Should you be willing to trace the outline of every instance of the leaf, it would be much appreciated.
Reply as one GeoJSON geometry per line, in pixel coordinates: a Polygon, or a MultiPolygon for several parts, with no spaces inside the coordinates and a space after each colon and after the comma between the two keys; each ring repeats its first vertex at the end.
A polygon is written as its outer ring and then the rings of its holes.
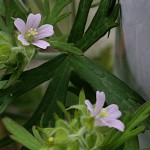
{"type": "Polygon", "coordinates": [[[7,32],[8,30],[8,28],[5,23],[2,17],[0,15],[0,28],[3,32],[7,32]]]}
{"type": "Polygon", "coordinates": [[[138,136],[135,137],[131,139],[126,142],[123,150],[140,150],[139,145],[138,136]]]}
{"type": "Polygon", "coordinates": [[[53,119],[53,113],[61,114],[61,110],[58,108],[57,104],[57,100],[62,101],[60,102],[65,103],[66,96],[67,90],[70,74],[70,67],[68,63],[67,64],[68,59],[67,58],[63,60],[60,65],[56,70],[54,74],[54,76],[48,87],[44,96],[39,105],[35,111],[33,115],[30,119],[26,124],[25,126],[30,129],[32,126],[36,124],[36,125],[40,124],[40,120],[42,116],[42,124],[44,127],[48,125],[49,121],[53,119]]]}
{"type": "Polygon", "coordinates": [[[63,103],[59,101],[57,101],[57,104],[64,114],[67,120],[70,121],[71,121],[71,116],[70,115],[67,111],[63,103]]]}
{"type": "Polygon", "coordinates": [[[21,77],[17,80],[20,82],[16,82],[15,85],[12,86],[6,89],[5,91],[1,90],[0,91],[0,114],[4,112],[4,111],[13,100],[16,100],[25,93],[33,88],[50,79],[53,75],[58,65],[65,59],[66,55],[67,54],[62,54],[34,69],[32,69],[23,73],[21,77]]]}
{"type": "Polygon", "coordinates": [[[55,23],[54,23],[55,25],[58,21],[59,22],[67,17],[72,13],[70,12],[66,12],[68,13],[63,13],[63,14],[58,16],[55,23]]]}
{"type": "Polygon", "coordinates": [[[110,73],[106,71],[98,65],[94,63],[87,58],[82,56],[78,57],[74,56],[70,56],[70,62],[75,71],[81,78],[87,82],[94,88],[97,90],[102,91],[104,91],[106,95],[106,100],[108,104],[116,103],[119,107],[120,107],[121,111],[133,111],[139,106],[145,102],[145,100],[137,94],[124,83],[110,73]]]}
{"type": "Polygon", "coordinates": [[[81,89],[80,93],[79,94],[79,103],[80,105],[84,105],[85,103],[86,98],[85,95],[84,89],[81,89]]]}
{"type": "Polygon", "coordinates": [[[4,118],[3,121],[3,122],[7,129],[12,135],[10,137],[16,141],[22,144],[31,150],[35,150],[40,149],[43,145],[38,142],[26,129],[19,125],[15,122],[12,120],[8,118],[4,118]]]}
{"type": "Polygon", "coordinates": [[[123,144],[123,143],[131,138],[135,137],[137,135],[145,130],[145,126],[140,126],[142,127],[139,127],[131,131],[126,134],[123,134],[119,139],[112,143],[108,145],[107,145],[105,150],[111,150],[109,149],[114,150],[123,144]]]}
{"type": "Polygon", "coordinates": [[[126,129],[126,131],[129,131],[133,129],[140,123],[141,123],[149,117],[150,107],[150,102],[148,101],[146,102],[137,109],[132,116],[132,119],[131,120],[127,122],[126,129]]]}
{"type": "Polygon", "coordinates": [[[50,14],[50,0],[44,0],[44,16],[48,16],[46,15],[50,14]]]}
{"type": "Polygon", "coordinates": [[[0,0],[0,16],[4,16],[5,11],[5,7],[3,1],[4,0],[0,0]]]}
{"type": "Polygon", "coordinates": [[[59,15],[64,8],[65,7],[70,4],[72,0],[62,0],[64,1],[60,0],[56,0],[55,3],[55,4],[50,14],[49,15],[48,17],[47,15],[46,22],[51,24],[54,25],[59,21],[60,21],[69,15],[70,14],[65,13],[67,14],[59,15]]]}
{"type": "MultiPolygon", "coordinates": [[[[78,47],[84,52],[89,48],[97,41],[109,31],[114,27],[116,27],[118,24],[116,21],[120,7],[120,5],[118,2],[115,6],[113,2],[112,6],[111,4],[112,2],[112,0],[101,0],[99,6],[99,7],[91,23],[81,40],[79,40],[76,44],[77,48],[78,47]],[[110,8],[110,4],[111,6],[110,8]]],[[[116,0],[113,1],[116,2],[116,0]]]]}
{"type": "Polygon", "coordinates": [[[74,54],[79,55],[83,55],[82,51],[78,48],[68,43],[61,42],[55,41],[50,41],[51,47],[52,47],[59,50],[60,51],[62,51],[74,54]]]}
{"type": "Polygon", "coordinates": [[[60,0],[56,0],[55,4],[52,10],[51,15],[53,17],[57,17],[63,9],[65,7],[70,3],[71,3],[72,0],[62,0],[64,1],[60,0]]]}
{"type": "Polygon", "coordinates": [[[73,105],[68,108],[66,109],[68,110],[75,109],[79,110],[84,114],[82,115],[88,114],[88,111],[85,105],[73,105]]]}
{"type": "MultiPolygon", "coordinates": [[[[60,112],[58,108],[56,102],[58,98],[61,102],[64,102],[65,100],[69,80],[70,72],[71,71],[68,63],[65,63],[69,60],[65,59],[66,58],[66,54],[62,54],[40,66],[35,69],[33,69],[24,73],[22,77],[20,78],[22,83],[19,83],[15,85],[16,88],[13,87],[8,89],[7,94],[14,92],[12,93],[14,93],[13,97],[12,95],[8,95],[9,100],[9,102],[18,98],[23,94],[34,87],[40,84],[49,79],[55,74],[55,76],[51,82],[41,102],[32,116],[25,125],[25,127],[29,130],[31,130],[32,126],[39,123],[42,116],[44,113],[43,121],[42,119],[43,126],[48,126],[46,125],[50,122],[48,121],[53,118],[53,113],[55,112],[59,114],[60,112]],[[61,64],[59,67],[57,65],[61,64]]],[[[0,140],[0,147],[2,147],[6,144],[11,142],[9,138],[5,136],[5,138],[0,140]]],[[[4,97],[7,96],[5,90],[5,93],[1,93],[4,97]]],[[[8,101],[3,101],[4,104],[8,102],[8,101]]]]}
{"type": "Polygon", "coordinates": [[[33,134],[36,139],[42,144],[44,143],[44,141],[41,136],[38,129],[34,126],[33,125],[32,130],[33,134]]]}
{"type": "Polygon", "coordinates": [[[93,0],[80,0],[80,1],[77,13],[73,26],[71,30],[70,35],[68,39],[68,42],[71,43],[76,43],[76,41],[80,40],[82,37],[84,33],[86,23],[89,11],[93,0]]]}
{"type": "MultiPolygon", "coordinates": [[[[66,103],[66,97],[69,81],[71,72],[71,68],[68,62],[68,58],[66,58],[63,62],[57,69],[54,75],[53,79],[50,83],[45,94],[41,103],[45,105],[46,105],[43,111],[44,115],[43,120],[43,126],[47,126],[50,119],[52,124],[53,124],[53,113],[55,113],[59,115],[59,116],[61,115],[61,111],[58,107],[57,104],[57,100],[58,100],[64,104],[66,103]]],[[[38,111],[42,109],[40,108],[36,110],[38,111]]]]}

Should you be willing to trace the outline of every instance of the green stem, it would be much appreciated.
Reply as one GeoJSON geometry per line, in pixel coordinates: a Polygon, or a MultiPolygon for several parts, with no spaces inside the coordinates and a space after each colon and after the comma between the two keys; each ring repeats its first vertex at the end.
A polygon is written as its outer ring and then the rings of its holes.
{"type": "Polygon", "coordinates": [[[87,144],[86,141],[85,141],[83,136],[86,130],[86,128],[84,127],[82,128],[81,128],[78,134],[79,140],[78,140],[81,145],[82,146],[84,150],[90,150],[90,149],[87,144]]]}
{"type": "Polygon", "coordinates": [[[52,59],[62,53],[58,52],[52,53],[46,53],[38,52],[36,56],[35,55],[34,60],[48,60],[52,59]]]}
{"type": "Polygon", "coordinates": [[[82,136],[79,137],[79,142],[83,148],[83,150],[90,150],[87,144],[82,136]]]}

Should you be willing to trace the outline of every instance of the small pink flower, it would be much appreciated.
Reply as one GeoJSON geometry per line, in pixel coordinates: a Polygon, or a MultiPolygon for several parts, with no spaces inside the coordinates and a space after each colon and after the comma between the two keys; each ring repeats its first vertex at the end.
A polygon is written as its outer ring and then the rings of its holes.
{"type": "Polygon", "coordinates": [[[90,111],[92,116],[94,116],[95,120],[95,126],[107,126],[111,128],[112,127],[113,127],[121,131],[124,131],[125,126],[124,125],[121,121],[116,118],[119,118],[121,116],[121,112],[119,110],[118,106],[114,104],[112,104],[108,106],[105,108],[103,108],[103,107],[105,100],[105,96],[104,92],[101,92],[97,91],[96,94],[96,103],[94,108],[93,106],[89,100],[85,100],[85,104],[86,104],[89,111],[90,111]]]}
{"type": "Polygon", "coordinates": [[[34,15],[34,14],[30,13],[27,19],[26,25],[25,23],[22,19],[18,18],[16,19],[14,23],[16,27],[21,33],[22,34],[18,35],[18,40],[20,40],[21,41],[23,45],[27,46],[31,44],[32,44],[40,48],[45,49],[49,46],[51,45],[47,42],[43,40],[40,40],[46,37],[52,36],[54,33],[53,26],[49,24],[41,25],[43,26],[38,27],[40,23],[41,19],[41,15],[39,14],[34,15]]]}

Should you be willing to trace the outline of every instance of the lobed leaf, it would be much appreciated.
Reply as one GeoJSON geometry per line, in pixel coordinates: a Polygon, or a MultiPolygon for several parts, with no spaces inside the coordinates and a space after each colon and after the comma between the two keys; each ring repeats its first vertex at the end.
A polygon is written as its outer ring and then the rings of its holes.
{"type": "Polygon", "coordinates": [[[8,118],[4,118],[3,121],[4,124],[7,129],[12,135],[10,137],[18,142],[22,144],[31,150],[36,150],[42,147],[43,145],[34,138],[26,129],[19,125],[15,122],[12,120],[8,118]]]}

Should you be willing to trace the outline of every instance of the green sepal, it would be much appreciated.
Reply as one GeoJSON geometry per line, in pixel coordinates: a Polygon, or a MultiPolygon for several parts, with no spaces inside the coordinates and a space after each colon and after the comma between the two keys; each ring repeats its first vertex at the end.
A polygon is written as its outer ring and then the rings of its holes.
{"type": "Polygon", "coordinates": [[[69,106],[71,107],[67,108],[67,110],[76,109],[81,111],[83,115],[89,115],[89,113],[85,105],[72,105],[74,106],[69,106]]]}

